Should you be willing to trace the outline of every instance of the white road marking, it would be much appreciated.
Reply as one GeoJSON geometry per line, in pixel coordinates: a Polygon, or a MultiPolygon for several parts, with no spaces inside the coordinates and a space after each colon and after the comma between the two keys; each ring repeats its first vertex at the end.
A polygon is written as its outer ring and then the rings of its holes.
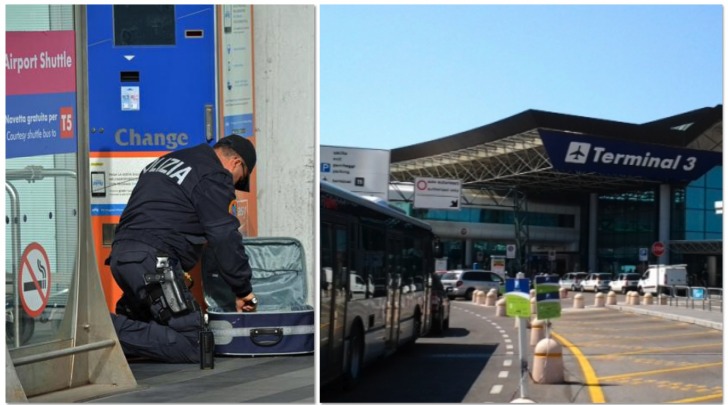
{"type": "Polygon", "coordinates": [[[503,365],[503,366],[508,367],[512,365],[512,360],[510,359],[506,359],[508,360],[504,360],[503,365]]]}
{"type": "Polygon", "coordinates": [[[498,378],[508,378],[509,372],[510,371],[502,371],[498,373],[498,378]]]}
{"type": "Polygon", "coordinates": [[[498,394],[502,392],[503,386],[504,385],[497,384],[499,385],[494,385],[490,391],[490,394],[498,394]]]}

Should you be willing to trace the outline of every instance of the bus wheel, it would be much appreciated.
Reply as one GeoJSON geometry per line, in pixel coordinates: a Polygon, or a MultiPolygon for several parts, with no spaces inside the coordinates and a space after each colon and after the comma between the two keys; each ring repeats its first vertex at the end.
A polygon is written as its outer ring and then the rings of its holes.
{"type": "Polygon", "coordinates": [[[444,329],[444,308],[440,307],[437,318],[436,319],[437,321],[433,323],[432,329],[435,334],[440,335],[443,333],[444,329]]]}
{"type": "Polygon", "coordinates": [[[363,348],[364,344],[363,337],[363,333],[360,326],[357,324],[353,329],[351,335],[346,358],[347,360],[347,369],[344,375],[344,389],[350,389],[354,387],[361,374],[363,359],[363,348]]]}

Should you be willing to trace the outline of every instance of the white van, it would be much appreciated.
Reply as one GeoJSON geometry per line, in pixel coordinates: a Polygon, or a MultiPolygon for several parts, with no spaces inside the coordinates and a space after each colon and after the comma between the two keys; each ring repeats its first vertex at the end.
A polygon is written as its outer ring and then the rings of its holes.
{"type": "Polygon", "coordinates": [[[659,292],[669,293],[671,286],[676,285],[687,286],[687,264],[674,264],[672,265],[650,265],[639,281],[637,286],[639,294],[655,294],[659,292]]]}

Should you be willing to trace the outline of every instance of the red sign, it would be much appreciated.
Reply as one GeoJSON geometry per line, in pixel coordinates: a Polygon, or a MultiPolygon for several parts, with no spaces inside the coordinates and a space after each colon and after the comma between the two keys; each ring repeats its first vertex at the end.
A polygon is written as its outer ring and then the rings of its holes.
{"type": "Polygon", "coordinates": [[[63,93],[76,92],[75,39],[75,33],[72,29],[65,31],[37,31],[6,32],[6,95],[63,93]]]}
{"type": "Polygon", "coordinates": [[[665,246],[663,242],[658,241],[653,243],[652,248],[652,254],[658,257],[662,256],[665,252],[665,246]]]}
{"type": "Polygon", "coordinates": [[[18,285],[21,302],[27,314],[33,317],[39,316],[43,311],[47,305],[50,293],[51,283],[51,275],[50,262],[44,249],[40,244],[33,242],[28,245],[22,255],[20,264],[19,281],[18,285]]]}

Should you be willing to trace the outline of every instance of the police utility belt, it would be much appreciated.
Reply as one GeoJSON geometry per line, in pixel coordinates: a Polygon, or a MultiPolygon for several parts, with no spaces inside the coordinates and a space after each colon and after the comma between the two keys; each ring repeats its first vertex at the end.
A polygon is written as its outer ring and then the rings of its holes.
{"type": "Polygon", "coordinates": [[[181,278],[175,275],[174,267],[168,257],[164,256],[157,256],[156,272],[152,273],[147,273],[143,275],[149,296],[150,304],[154,311],[156,309],[159,320],[165,323],[175,314],[187,313],[199,309],[195,301],[191,298],[191,294],[184,294],[187,288],[181,278]]]}

